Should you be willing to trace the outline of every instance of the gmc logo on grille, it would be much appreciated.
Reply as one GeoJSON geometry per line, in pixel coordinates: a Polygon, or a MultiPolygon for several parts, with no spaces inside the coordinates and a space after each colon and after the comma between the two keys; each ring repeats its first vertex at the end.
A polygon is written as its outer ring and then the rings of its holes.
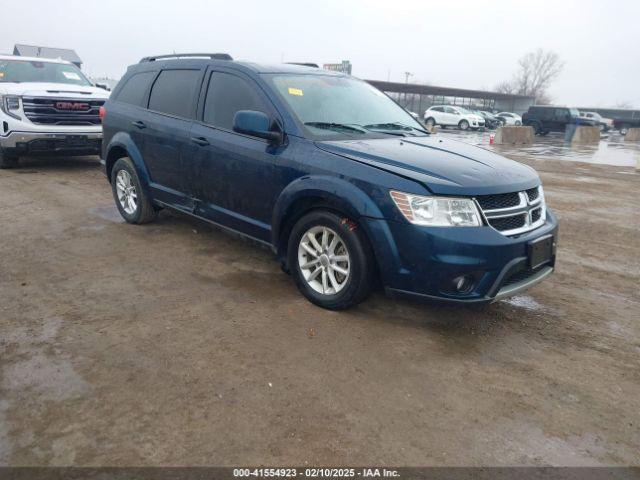
{"type": "Polygon", "coordinates": [[[72,110],[74,111],[89,110],[91,106],[87,103],[73,102],[56,102],[54,107],[58,110],[72,110]]]}

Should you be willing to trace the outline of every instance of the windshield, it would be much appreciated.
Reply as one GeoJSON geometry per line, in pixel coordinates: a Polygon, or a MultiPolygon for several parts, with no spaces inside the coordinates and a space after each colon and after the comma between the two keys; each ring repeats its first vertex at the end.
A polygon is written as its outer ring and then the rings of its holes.
{"type": "Polygon", "coordinates": [[[572,117],[579,117],[579,115],[580,115],[578,110],[574,108],[570,108],[569,110],[572,117]]]}
{"type": "Polygon", "coordinates": [[[10,60],[0,60],[0,82],[40,82],[70,84],[74,85],[91,86],[92,84],[76,66],[69,64],[40,61],[10,60]]]}
{"type": "Polygon", "coordinates": [[[266,77],[305,128],[309,135],[318,139],[340,138],[345,136],[358,137],[369,135],[378,135],[382,132],[401,134],[409,132],[413,135],[420,134],[427,134],[424,129],[411,115],[383,93],[366,82],[349,77],[337,77],[325,75],[271,75],[266,77]]]}

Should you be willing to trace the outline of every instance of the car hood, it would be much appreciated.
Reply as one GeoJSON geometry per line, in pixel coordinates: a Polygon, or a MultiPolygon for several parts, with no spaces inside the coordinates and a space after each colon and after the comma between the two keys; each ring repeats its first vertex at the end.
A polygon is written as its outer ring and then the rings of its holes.
{"type": "Polygon", "coordinates": [[[451,195],[476,195],[505,193],[523,190],[537,186],[540,182],[538,174],[531,167],[508,159],[484,149],[460,142],[439,138],[433,135],[428,137],[413,137],[315,142],[317,146],[326,151],[418,181],[433,193],[451,195]]]}
{"type": "Polygon", "coordinates": [[[92,86],[83,86],[55,83],[33,82],[21,82],[19,83],[8,82],[4,83],[0,83],[0,94],[11,95],[19,95],[49,97],[66,97],[94,99],[107,99],[109,96],[109,92],[103,89],[92,86]]]}

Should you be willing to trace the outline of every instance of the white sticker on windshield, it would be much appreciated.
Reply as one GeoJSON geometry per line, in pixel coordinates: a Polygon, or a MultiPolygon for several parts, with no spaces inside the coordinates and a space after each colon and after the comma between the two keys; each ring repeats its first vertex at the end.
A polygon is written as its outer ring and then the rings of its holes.
{"type": "Polygon", "coordinates": [[[73,80],[81,80],[80,76],[75,72],[71,71],[62,71],[63,75],[68,79],[73,80]]]}

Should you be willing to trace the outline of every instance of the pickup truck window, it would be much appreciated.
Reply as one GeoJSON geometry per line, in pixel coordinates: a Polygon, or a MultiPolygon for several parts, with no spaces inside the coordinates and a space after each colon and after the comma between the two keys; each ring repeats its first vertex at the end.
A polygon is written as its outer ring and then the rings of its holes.
{"type": "Polygon", "coordinates": [[[40,82],[69,84],[85,86],[91,86],[92,84],[76,66],[71,64],[46,61],[6,60],[0,60],[0,82],[15,82],[19,83],[30,82],[40,82]]]}
{"type": "Polygon", "coordinates": [[[218,72],[213,72],[210,78],[204,108],[204,116],[203,121],[207,124],[229,130],[233,130],[233,123],[236,112],[242,110],[250,110],[259,111],[265,113],[269,111],[266,107],[255,88],[251,86],[248,82],[241,78],[231,74],[218,72]]]}
{"type": "Polygon", "coordinates": [[[199,85],[201,70],[185,70],[163,70],[158,77],[152,88],[149,101],[149,110],[168,114],[185,118],[192,118],[193,114],[192,109],[195,93],[199,85]]]}

